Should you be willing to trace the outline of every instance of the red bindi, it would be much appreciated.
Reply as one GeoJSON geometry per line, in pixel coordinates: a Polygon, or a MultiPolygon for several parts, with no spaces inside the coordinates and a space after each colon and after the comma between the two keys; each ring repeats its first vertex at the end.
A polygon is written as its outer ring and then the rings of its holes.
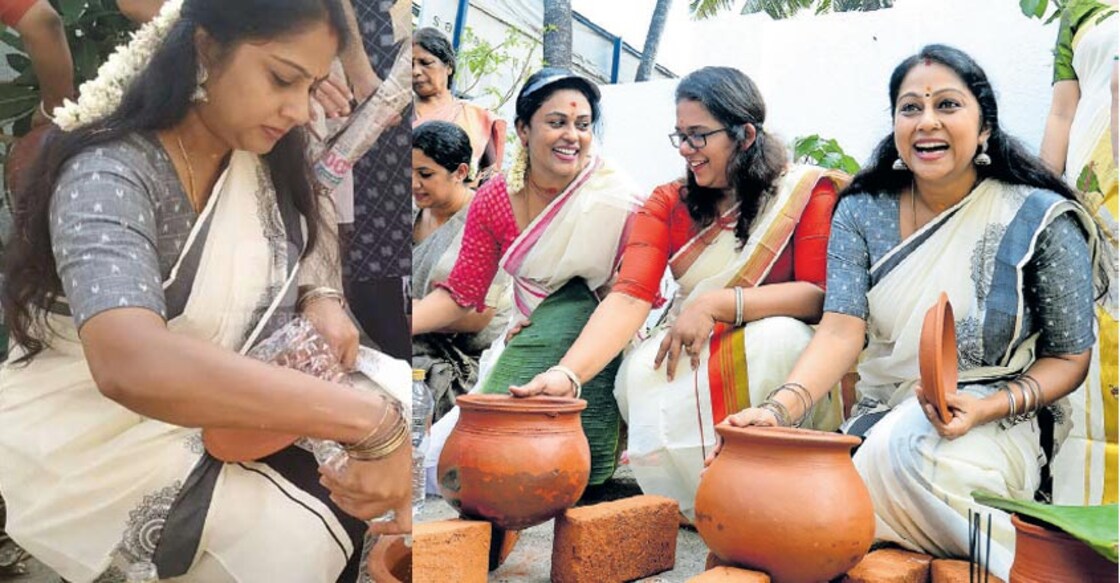
{"type": "Polygon", "coordinates": [[[577,106],[576,102],[570,102],[570,106],[574,108],[575,107],[577,106]]]}

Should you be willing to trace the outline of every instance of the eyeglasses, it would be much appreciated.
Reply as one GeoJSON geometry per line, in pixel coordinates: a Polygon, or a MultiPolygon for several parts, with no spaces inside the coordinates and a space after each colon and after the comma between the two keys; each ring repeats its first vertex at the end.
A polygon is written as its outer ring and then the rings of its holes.
{"type": "Polygon", "coordinates": [[[686,134],[678,132],[670,133],[668,136],[673,147],[678,149],[683,143],[687,142],[693,149],[698,150],[706,146],[708,136],[724,131],[728,131],[728,128],[721,128],[704,133],[686,134]]]}

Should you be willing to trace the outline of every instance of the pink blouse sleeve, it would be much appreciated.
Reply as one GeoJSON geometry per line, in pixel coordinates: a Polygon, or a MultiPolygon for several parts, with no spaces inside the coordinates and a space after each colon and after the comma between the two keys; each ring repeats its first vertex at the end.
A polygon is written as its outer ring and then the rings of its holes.
{"type": "Polygon", "coordinates": [[[486,294],[498,270],[501,257],[516,237],[518,232],[509,202],[504,180],[496,176],[484,185],[475,195],[469,208],[458,258],[446,281],[434,285],[448,291],[458,305],[473,308],[480,312],[486,309],[486,294]]]}

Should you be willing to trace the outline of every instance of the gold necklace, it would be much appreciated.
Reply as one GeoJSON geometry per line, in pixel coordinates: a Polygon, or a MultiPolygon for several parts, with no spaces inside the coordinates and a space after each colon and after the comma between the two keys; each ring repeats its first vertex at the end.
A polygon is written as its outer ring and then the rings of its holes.
{"type": "Polygon", "coordinates": [[[180,134],[176,132],[176,140],[182,156],[187,167],[189,188],[188,195],[188,200],[197,214],[201,210],[195,196],[195,179],[192,165],[181,138],[180,134]]]}

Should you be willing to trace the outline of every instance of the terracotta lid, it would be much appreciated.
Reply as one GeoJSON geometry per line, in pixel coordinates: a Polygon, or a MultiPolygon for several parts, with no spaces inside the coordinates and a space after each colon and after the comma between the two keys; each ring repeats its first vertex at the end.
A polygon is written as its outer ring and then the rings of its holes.
{"type": "Polygon", "coordinates": [[[922,389],[926,400],[937,409],[942,422],[947,423],[952,419],[944,394],[957,391],[958,373],[957,348],[953,310],[946,293],[942,292],[939,296],[937,302],[927,311],[923,325],[920,343],[919,360],[922,389]]]}

